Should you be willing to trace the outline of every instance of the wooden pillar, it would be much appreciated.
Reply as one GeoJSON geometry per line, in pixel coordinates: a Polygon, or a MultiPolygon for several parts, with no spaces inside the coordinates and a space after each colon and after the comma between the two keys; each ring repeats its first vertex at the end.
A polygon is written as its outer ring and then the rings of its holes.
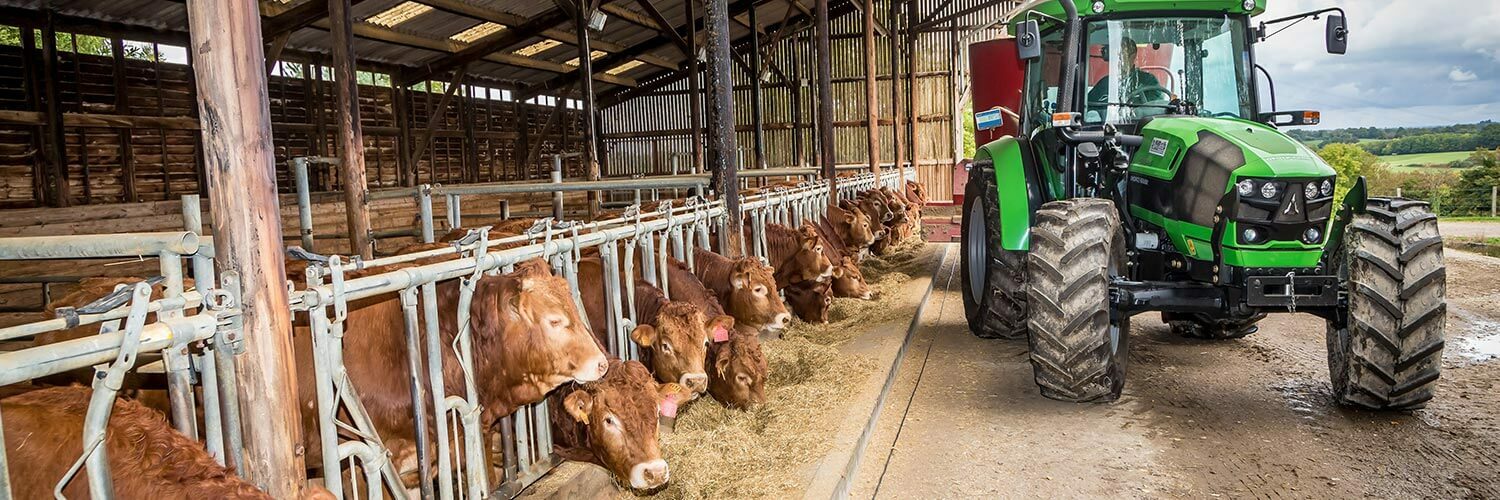
{"type": "Polygon", "coordinates": [[[734,110],[729,21],[730,15],[726,0],[706,0],[705,26],[708,40],[707,104],[706,108],[707,126],[705,133],[707,137],[706,160],[714,180],[713,184],[723,198],[728,215],[725,229],[727,246],[724,250],[725,255],[732,258],[744,256],[743,233],[743,216],[740,210],[737,153],[734,110]]]}
{"type": "Polygon", "coordinates": [[[190,50],[196,52],[195,65],[205,148],[215,250],[215,264],[221,275],[232,270],[240,275],[244,352],[238,357],[237,372],[245,448],[245,468],[239,472],[273,498],[299,498],[305,479],[301,422],[284,265],[281,219],[278,203],[259,9],[256,0],[190,0],[187,5],[191,36],[190,50]]]}
{"type": "Polygon", "coordinates": [[[411,152],[411,124],[409,92],[405,86],[395,83],[405,79],[398,72],[392,75],[392,99],[393,113],[398,131],[397,139],[397,162],[398,178],[401,186],[416,186],[416,174],[414,166],[409,156],[411,152]]]}
{"type": "Polygon", "coordinates": [[[350,0],[328,0],[334,62],[342,178],[350,247],[350,252],[369,260],[372,256],[368,199],[368,186],[365,168],[365,156],[359,106],[357,75],[352,45],[352,14],[350,10],[350,0]]]}
{"type": "MultiPolygon", "coordinates": [[[[822,172],[831,192],[836,193],[837,180],[833,120],[831,50],[828,0],[817,0],[815,8],[817,45],[818,51],[817,58],[818,132],[822,172]]],[[[829,196],[829,205],[836,205],[838,201],[836,196],[829,196]]]]}
{"type": "Polygon", "coordinates": [[[901,54],[905,44],[901,40],[900,27],[903,23],[900,14],[901,10],[899,1],[892,0],[889,18],[891,22],[889,28],[891,35],[889,41],[890,93],[890,99],[893,116],[893,164],[898,170],[903,166],[905,159],[905,114],[900,91],[903,81],[901,68],[902,64],[901,54]]]}
{"type": "Polygon", "coordinates": [[[43,31],[42,69],[43,73],[42,87],[46,118],[46,143],[51,162],[49,175],[51,194],[49,198],[54,207],[66,207],[71,205],[70,189],[67,178],[67,159],[62,107],[57,86],[59,80],[55,26],[53,12],[49,10],[46,14],[45,25],[43,31]]]}
{"type": "Polygon", "coordinates": [[[514,118],[519,135],[517,146],[513,155],[516,166],[517,175],[515,179],[507,177],[503,180],[526,180],[531,158],[530,152],[531,148],[531,128],[529,122],[529,105],[519,101],[513,101],[514,118]]]}
{"type": "Polygon", "coordinates": [[[700,86],[701,68],[700,68],[696,6],[697,0],[689,0],[683,3],[686,9],[687,25],[689,31],[687,39],[690,52],[688,66],[690,121],[693,153],[692,166],[692,173],[702,173],[704,169],[703,105],[703,95],[700,86]]]}
{"type": "MultiPolygon", "coordinates": [[[[117,133],[122,171],[120,181],[123,188],[123,203],[134,203],[139,201],[136,184],[132,137],[133,128],[122,128],[117,133]]],[[[126,73],[126,59],[124,55],[124,46],[122,37],[114,37],[111,41],[113,60],[115,95],[114,112],[119,115],[133,115],[129,103],[129,91],[126,73]]],[[[205,183],[204,179],[200,176],[200,182],[205,183]]]]}
{"type": "Polygon", "coordinates": [[[803,37],[798,36],[788,52],[790,59],[789,69],[791,81],[790,86],[792,134],[791,141],[793,163],[799,167],[806,167],[807,163],[803,147],[804,139],[802,104],[802,88],[800,56],[805,46],[803,37]]]}
{"type": "Polygon", "coordinates": [[[907,46],[906,99],[907,113],[909,117],[907,124],[907,151],[910,157],[910,164],[914,170],[918,170],[919,153],[916,139],[919,117],[916,101],[917,89],[917,76],[918,68],[917,45],[919,34],[913,30],[918,23],[918,9],[920,5],[914,1],[909,1],[907,5],[907,25],[906,42],[907,46]]]}
{"type": "MultiPolygon", "coordinates": [[[[582,111],[584,122],[583,160],[589,180],[600,180],[601,172],[597,145],[599,140],[596,120],[597,116],[594,97],[593,71],[588,22],[593,12],[589,7],[589,1],[579,0],[577,4],[575,20],[578,41],[580,82],[582,83],[582,111]]],[[[591,219],[598,215],[601,193],[597,191],[589,191],[587,196],[588,204],[588,214],[591,219]]]]}
{"type": "Polygon", "coordinates": [[[878,90],[876,74],[875,0],[864,0],[864,24],[863,29],[864,45],[866,115],[868,150],[868,159],[871,170],[878,178],[880,174],[880,150],[879,113],[878,90]]]}
{"type": "Polygon", "coordinates": [[[751,45],[750,64],[752,72],[751,93],[753,152],[757,168],[762,169],[767,168],[767,162],[765,158],[762,81],[761,75],[763,71],[761,54],[760,27],[756,13],[757,9],[752,5],[748,12],[748,19],[751,29],[750,33],[751,45]]]}

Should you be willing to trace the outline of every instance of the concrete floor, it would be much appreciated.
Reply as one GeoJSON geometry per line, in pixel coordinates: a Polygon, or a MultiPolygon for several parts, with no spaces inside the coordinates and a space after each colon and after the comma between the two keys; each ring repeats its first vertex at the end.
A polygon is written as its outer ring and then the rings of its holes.
{"type": "Polygon", "coordinates": [[[981,340],[967,333],[958,288],[957,251],[936,274],[937,283],[865,455],[851,496],[855,498],[1074,497],[1500,497],[1500,279],[1500,259],[1449,250],[1448,287],[1450,302],[1445,369],[1436,399],[1425,410],[1403,413],[1349,411],[1332,403],[1327,380],[1323,321],[1308,315],[1276,315],[1263,322],[1261,331],[1242,340],[1210,342],[1178,338],[1152,315],[1138,317],[1132,330],[1129,383],[1121,400],[1111,404],[1068,404],[1041,398],[1033,385],[1025,341],[981,340]]]}

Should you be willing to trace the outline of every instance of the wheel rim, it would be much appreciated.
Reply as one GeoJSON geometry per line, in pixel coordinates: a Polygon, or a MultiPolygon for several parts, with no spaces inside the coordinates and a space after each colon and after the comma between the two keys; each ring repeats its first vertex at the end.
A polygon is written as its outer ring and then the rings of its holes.
{"type": "Polygon", "coordinates": [[[975,199],[971,204],[967,216],[969,223],[964,225],[965,236],[964,241],[968,257],[966,264],[969,286],[967,291],[971,299],[977,303],[984,291],[988,259],[986,238],[988,221],[984,217],[984,208],[982,204],[983,199],[975,199]]]}
{"type": "MultiPolygon", "coordinates": [[[[1110,320],[1108,332],[1111,351],[1111,355],[1117,354],[1119,349],[1122,332],[1118,322],[1110,320]]],[[[1111,280],[1120,275],[1115,256],[1108,257],[1107,272],[1107,276],[1111,280]]],[[[1107,304],[1106,309],[1112,311],[1112,304],[1107,304]]],[[[1107,292],[1105,297],[1110,297],[1107,292]]],[[[1106,298],[1106,301],[1110,300],[1106,298]]]]}

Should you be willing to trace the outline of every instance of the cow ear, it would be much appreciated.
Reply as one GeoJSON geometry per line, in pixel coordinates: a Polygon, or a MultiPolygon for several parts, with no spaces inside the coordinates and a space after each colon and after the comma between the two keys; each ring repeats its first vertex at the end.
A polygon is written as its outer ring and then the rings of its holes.
{"type": "Polygon", "coordinates": [[[728,349],[721,349],[718,353],[718,355],[715,360],[715,368],[719,378],[722,379],[727,380],[728,371],[730,366],[731,357],[728,349]]]}
{"type": "Polygon", "coordinates": [[[658,398],[657,402],[659,407],[670,398],[674,400],[674,403],[679,403],[689,401],[696,397],[696,393],[680,384],[673,382],[658,385],[658,398]]]}
{"type": "Polygon", "coordinates": [[[586,390],[576,390],[567,396],[564,401],[565,410],[577,421],[586,425],[589,423],[589,414],[592,408],[593,402],[592,396],[586,390]]]}
{"type": "Polygon", "coordinates": [[[644,324],[635,327],[630,334],[631,340],[642,347],[651,347],[657,338],[657,333],[654,327],[644,324]]]}
{"type": "Polygon", "coordinates": [[[734,331],[735,319],[731,316],[721,315],[712,319],[706,324],[706,328],[710,333],[710,341],[714,343],[727,342],[734,331]]]}
{"type": "Polygon", "coordinates": [[[731,278],[731,284],[736,289],[743,289],[746,287],[748,280],[747,273],[741,272],[734,273],[731,278]]]}
{"type": "Polygon", "coordinates": [[[834,266],[832,274],[836,278],[844,278],[846,273],[845,272],[845,268],[842,266],[834,266]]]}

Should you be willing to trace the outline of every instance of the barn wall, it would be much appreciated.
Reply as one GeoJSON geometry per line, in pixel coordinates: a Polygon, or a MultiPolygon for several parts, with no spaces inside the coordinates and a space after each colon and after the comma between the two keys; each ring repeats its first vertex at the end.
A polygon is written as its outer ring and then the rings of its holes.
{"type": "MultiPolygon", "coordinates": [[[[941,202],[953,199],[953,170],[963,154],[954,155],[958,130],[955,121],[956,113],[968,113],[966,92],[968,87],[967,43],[994,37],[998,33],[984,28],[1002,17],[1016,2],[989,2],[981,0],[917,0],[913,5],[918,23],[962,12],[970,12],[948,24],[916,34],[914,70],[904,53],[895,62],[901,73],[899,103],[891,102],[891,38],[876,34],[876,52],[881,164],[890,165],[895,154],[894,106],[913,106],[915,113],[902,109],[908,121],[915,115],[915,143],[919,179],[928,186],[931,199],[941,202]],[[915,71],[915,93],[906,94],[906,74],[915,71]]],[[[681,171],[692,169],[688,82],[684,80],[660,90],[602,110],[608,165],[605,175],[671,174],[674,165],[681,171]]],[[[762,98],[766,165],[774,167],[817,165],[815,42],[813,30],[806,30],[768,47],[763,58],[765,68],[773,74],[763,85],[762,98]],[[800,102],[801,120],[793,121],[793,102],[800,102]],[[794,148],[794,136],[801,134],[800,148],[794,148]]],[[[831,24],[832,68],[836,163],[841,164],[868,164],[865,106],[863,15],[857,10],[836,14],[831,24]]],[[[738,64],[732,64],[738,157],[741,168],[754,168],[751,76],[738,64]]],[[[905,16],[893,22],[888,1],[876,1],[877,20],[887,27],[907,23],[905,16]]],[[[781,20],[767,15],[762,11],[761,22],[768,24],[781,20]]],[[[748,51],[738,50],[737,55],[749,61],[748,51]]]]}
{"type": "MultiPolygon", "coordinates": [[[[202,161],[194,84],[190,65],[74,53],[60,48],[56,85],[64,118],[67,176],[71,204],[123,203],[171,200],[185,193],[199,193],[202,161]],[[124,119],[102,124],[100,114],[124,119]],[[142,122],[141,117],[166,119],[142,122]]],[[[554,107],[490,99],[485,88],[465,85],[442,112],[431,111],[441,99],[440,85],[431,93],[420,90],[398,91],[388,86],[360,85],[360,103],[369,181],[372,189],[402,185],[405,170],[394,103],[398,97],[407,103],[411,143],[425,134],[430,116],[440,115],[432,142],[416,164],[415,182],[450,183],[546,179],[551,167],[546,155],[575,149],[582,139],[579,111],[563,107],[549,123],[554,107]],[[522,165],[521,113],[528,129],[528,143],[536,152],[531,163],[522,165]],[[467,119],[476,125],[467,139],[461,126],[467,119]]],[[[43,103],[40,94],[39,48],[28,61],[19,46],[0,45],[0,209],[40,206],[37,172],[50,167],[43,103]]],[[[293,156],[335,154],[337,128],[332,83],[319,76],[329,73],[314,63],[302,78],[271,76],[268,83],[279,192],[288,193],[295,190],[286,163],[293,156]]],[[[322,166],[312,173],[314,191],[340,190],[338,173],[322,166]]],[[[567,160],[567,176],[584,174],[580,160],[567,160]]]]}

